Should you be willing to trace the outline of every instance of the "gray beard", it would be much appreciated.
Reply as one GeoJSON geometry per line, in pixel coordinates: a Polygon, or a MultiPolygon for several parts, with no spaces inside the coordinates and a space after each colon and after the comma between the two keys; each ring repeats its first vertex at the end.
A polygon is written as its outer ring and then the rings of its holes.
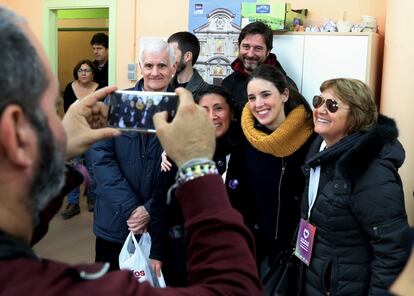
{"type": "Polygon", "coordinates": [[[245,70],[248,71],[252,72],[253,71],[259,66],[258,64],[256,65],[249,64],[245,63],[243,63],[245,70]]]}

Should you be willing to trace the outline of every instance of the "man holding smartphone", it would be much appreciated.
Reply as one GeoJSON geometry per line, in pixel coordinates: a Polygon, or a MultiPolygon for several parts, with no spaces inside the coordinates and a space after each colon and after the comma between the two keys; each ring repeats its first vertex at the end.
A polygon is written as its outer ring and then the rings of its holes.
{"type": "MultiPolygon", "coordinates": [[[[186,228],[189,247],[191,287],[184,289],[159,289],[151,287],[149,283],[138,283],[132,272],[122,271],[107,273],[105,267],[100,264],[69,264],[38,258],[30,246],[46,233],[49,222],[62,204],[64,195],[82,182],[82,177],[72,168],[65,169],[65,161],[85,152],[94,141],[120,135],[118,130],[105,128],[107,108],[98,100],[115,91],[117,87],[107,87],[92,94],[72,105],[61,122],[56,110],[59,99],[58,85],[43,50],[23,19],[0,5],[0,62],[3,68],[11,76],[0,76],[0,174],[0,284],[0,295],[136,295],[154,296],[193,295],[203,296],[220,295],[263,295],[254,263],[254,243],[251,235],[243,224],[242,219],[230,206],[221,179],[214,170],[179,180],[177,195],[182,203],[187,221],[186,228]],[[216,252],[211,253],[212,247],[216,252]]],[[[167,123],[161,113],[154,116],[157,132],[167,152],[181,169],[211,162],[214,149],[214,128],[203,109],[195,105],[189,92],[181,89],[176,91],[181,100],[180,109],[172,124],[167,123]],[[185,166],[191,162],[192,166],[185,166]]]]}
{"type": "MultiPolygon", "coordinates": [[[[100,262],[110,262],[112,270],[119,269],[118,262],[118,257],[123,244],[129,232],[132,231],[136,234],[140,234],[148,230],[148,224],[151,215],[150,206],[154,197],[159,194],[166,194],[163,176],[160,171],[161,155],[163,150],[155,134],[132,132],[124,132],[122,136],[114,139],[99,142],[93,148],[95,177],[97,184],[96,192],[97,196],[95,208],[95,216],[93,229],[96,236],[96,254],[95,261],[100,262]]],[[[176,70],[174,50],[164,41],[160,39],[154,39],[144,44],[141,52],[139,65],[143,78],[130,90],[158,92],[173,91],[167,87],[176,70]]],[[[160,261],[153,261],[153,266],[155,270],[159,271],[161,267],[160,261]]],[[[154,246],[150,257],[155,259],[159,258],[154,246]]]]}

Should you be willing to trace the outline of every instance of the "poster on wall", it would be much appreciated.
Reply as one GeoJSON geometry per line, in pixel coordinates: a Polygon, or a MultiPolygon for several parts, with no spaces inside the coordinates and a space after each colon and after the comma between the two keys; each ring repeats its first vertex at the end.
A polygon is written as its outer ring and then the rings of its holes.
{"type": "Polygon", "coordinates": [[[241,30],[241,11],[242,3],[256,2],[258,0],[230,0],[226,1],[208,0],[189,0],[189,32],[195,34],[200,42],[201,51],[195,67],[207,83],[221,85],[221,81],[232,72],[231,63],[238,57],[238,37],[241,30]]]}

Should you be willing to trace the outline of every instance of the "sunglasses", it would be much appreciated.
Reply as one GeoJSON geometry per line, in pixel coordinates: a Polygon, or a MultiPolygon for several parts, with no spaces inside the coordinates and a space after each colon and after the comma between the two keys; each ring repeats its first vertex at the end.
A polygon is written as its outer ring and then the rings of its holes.
{"type": "Polygon", "coordinates": [[[350,109],[346,107],[340,107],[337,101],[336,101],[332,99],[324,99],[320,96],[316,95],[313,99],[313,106],[315,109],[320,107],[324,105],[325,103],[327,109],[330,113],[334,113],[338,111],[341,108],[346,109],[350,109]]]}

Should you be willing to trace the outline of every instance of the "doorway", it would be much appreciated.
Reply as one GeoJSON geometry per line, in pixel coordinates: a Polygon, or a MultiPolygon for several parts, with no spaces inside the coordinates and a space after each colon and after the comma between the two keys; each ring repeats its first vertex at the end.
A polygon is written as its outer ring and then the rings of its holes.
{"type": "MultiPolygon", "coordinates": [[[[116,54],[115,34],[116,14],[116,0],[44,0],[44,13],[43,26],[44,30],[43,35],[43,41],[45,49],[50,61],[52,68],[57,75],[59,72],[58,35],[59,19],[58,14],[64,14],[67,10],[66,14],[70,14],[72,10],[84,11],[81,13],[91,13],[87,10],[93,10],[98,11],[101,9],[100,13],[104,13],[107,19],[105,28],[106,27],[109,38],[109,49],[108,72],[108,84],[115,84],[116,82],[115,60],[116,54]]],[[[90,39],[81,42],[87,41],[86,47],[89,49],[84,52],[91,54],[90,39]]],[[[93,29],[103,29],[99,26],[93,29]]],[[[71,66],[73,68],[76,63],[71,66]]]]}
{"type": "Polygon", "coordinates": [[[57,73],[61,92],[63,92],[65,86],[73,80],[73,67],[81,60],[88,59],[93,61],[94,57],[91,48],[90,41],[95,33],[104,33],[108,35],[108,8],[99,8],[97,9],[79,9],[57,10],[57,25],[58,35],[57,39],[58,47],[57,55],[58,63],[57,73]]]}

